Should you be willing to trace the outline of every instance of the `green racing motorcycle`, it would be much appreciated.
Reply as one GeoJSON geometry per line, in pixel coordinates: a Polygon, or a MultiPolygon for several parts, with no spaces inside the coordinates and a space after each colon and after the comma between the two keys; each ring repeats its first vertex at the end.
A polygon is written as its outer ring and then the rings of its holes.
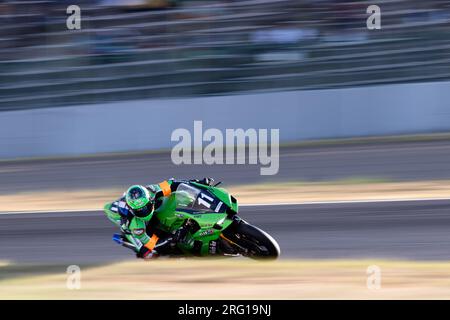
{"type": "MultiPolygon", "coordinates": [[[[174,257],[179,256],[243,256],[255,259],[277,259],[280,254],[280,248],[277,242],[266,232],[248,223],[237,215],[238,211],[238,201],[224,189],[219,187],[220,182],[213,186],[206,185],[195,182],[183,182],[178,187],[176,191],[171,194],[155,212],[158,222],[157,228],[170,234],[182,226],[188,226],[189,231],[183,241],[177,243],[170,255],[174,257]]],[[[126,240],[121,245],[134,249],[134,245],[126,240]]]]}

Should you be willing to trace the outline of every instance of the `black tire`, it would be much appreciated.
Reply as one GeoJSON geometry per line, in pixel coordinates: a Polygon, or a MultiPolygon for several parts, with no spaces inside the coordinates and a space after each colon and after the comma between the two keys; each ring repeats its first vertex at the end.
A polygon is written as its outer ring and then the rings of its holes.
{"type": "Polygon", "coordinates": [[[243,255],[253,259],[264,260],[276,260],[280,255],[280,248],[277,242],[268,234],[264,231],[254,226],[243,221],[240,222],[224,231],[224,236],[241,247],[246,249],[245,252],[239,252],[243,255]]]}

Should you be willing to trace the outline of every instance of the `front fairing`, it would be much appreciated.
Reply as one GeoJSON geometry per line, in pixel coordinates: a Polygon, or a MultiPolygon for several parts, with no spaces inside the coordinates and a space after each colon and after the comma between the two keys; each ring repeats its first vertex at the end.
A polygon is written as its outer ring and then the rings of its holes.
{"type": "Polygon", "coordinates": [[[232,196],[230,195],[228,191],[222,188],[210,186],[206,186],[202,184],[193,182],[192,184],[201,189],[206,190],[212,194],[225,204],[227,206],[232,209],[234,213],[238,213],[238,203],[236,199],[232,196]]]}
{"type": "Polygon", "coordinates": [[[201,230],[211,228],[218,224],[223,227],[219,228],[222,229],[229,225],[228,213],[224,212],[216,213],[217,212],[198,211],[178,206],[177,195],[174,194],[163,200],[162,205],[155,212],[160,223],[159,228],[167,232],[171,232],[176,230],[181,227],[185,220],[189,218],[197,222],[201,230]]]}

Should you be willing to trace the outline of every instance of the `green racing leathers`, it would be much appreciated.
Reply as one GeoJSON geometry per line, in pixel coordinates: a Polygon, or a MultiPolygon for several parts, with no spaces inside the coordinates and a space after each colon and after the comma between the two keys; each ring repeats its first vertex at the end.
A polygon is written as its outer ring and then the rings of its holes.
{"type": "MultiPolygon", "coordinates": [[[[152,258],[164,253],[170,251],[171,247],[185,235],[186,231],[183,226],[173,234],[165,232],[156,228],[158,224],[158,212],[164,209],[164,204],[167,199],[177,188],[182,181],[177,181],[173,179],[169,179],[158,184],[152,184],[145,186],[150,192],[155,195],[155,209],[154,214],[145,218],[141,218],[134,216],[132,210],[125,201],[125,194],[119,199],[104,206],[104,210],[109,220],[119,227],[123,237],[134,246],[137,257],[142,258],[152,258]]],[[[210,184],[213,179],[205,178],[202,180],[190,180],[197,181],[204,184],[210,184]]]]}

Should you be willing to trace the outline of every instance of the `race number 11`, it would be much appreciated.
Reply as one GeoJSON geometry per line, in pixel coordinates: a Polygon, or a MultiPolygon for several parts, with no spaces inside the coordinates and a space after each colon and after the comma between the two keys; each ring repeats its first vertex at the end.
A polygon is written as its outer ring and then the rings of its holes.
{"type": "Polygon", "coordinates": [[[198,200],[199,205],[202,205],[208,208],[208,209],[211,208],[211,204],[214,200],[213,198],[203,193],[200,193],[200,197],[199,195],[198,200]],[[209,201],[206,201],[207,200],[209,201]]]}

